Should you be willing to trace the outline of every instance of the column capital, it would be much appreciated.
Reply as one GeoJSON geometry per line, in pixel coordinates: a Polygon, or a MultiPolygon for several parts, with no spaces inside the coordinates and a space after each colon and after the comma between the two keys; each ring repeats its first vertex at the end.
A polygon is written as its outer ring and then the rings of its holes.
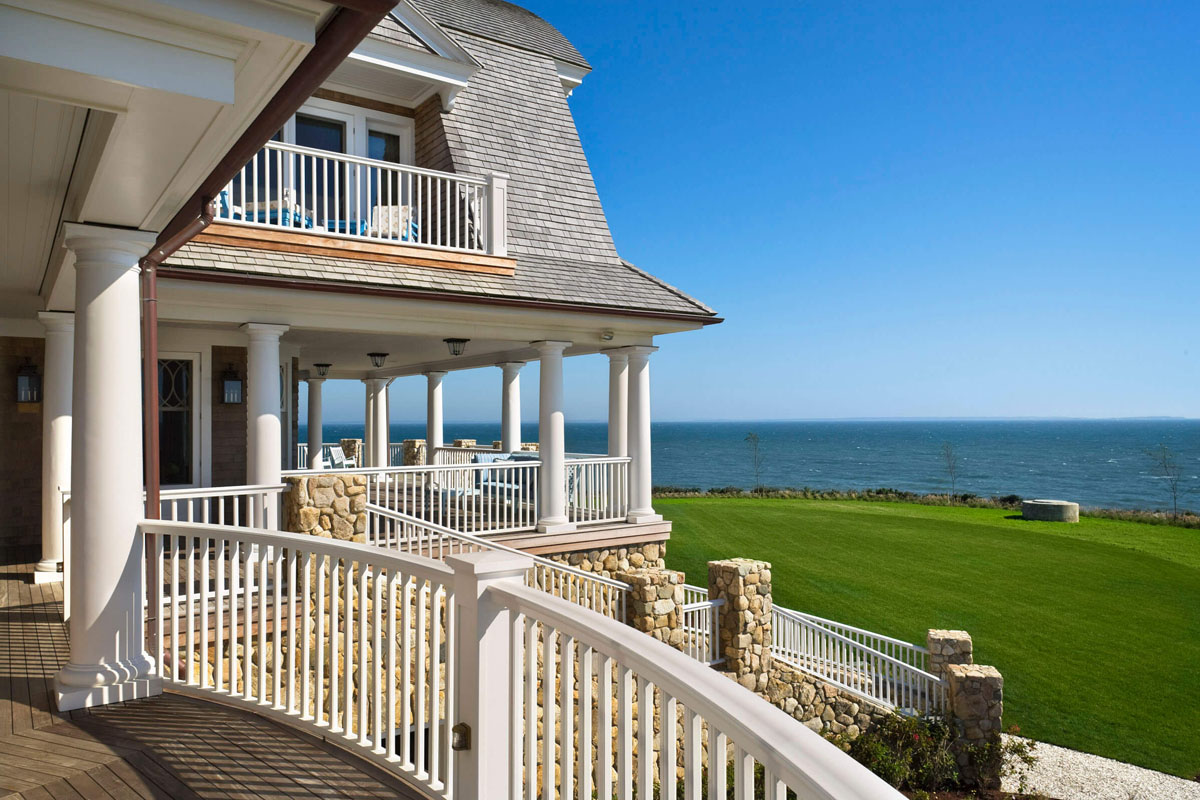
{"type": "MultiPolygon", "coordinates": [[[[144,231],[67,222],[64,226],[64,247],[76,253],[90,252],[89,260],[93,260],[99,252],[110,251],[134,258],[133,269],[137,268],[137,260],[147,255],[157,240],[157,234],[144,231]]],[[[125,258],[122,263],[129,259],[125,258]]]]}
{"type": "Polygon", "coordinates": [[[512,361],[508,362],[501,362],[494,365],[505,371],[506,373],[510,371],[518,371],[526,365],[526,362],[520,361],[512,361]]]}
{"type": "Polygon", "coordinates": [[[316,384],[323,384],[329,378],[322,377],[310,376],[305,378],[305,380],[310,386],[316,384]]]}
{"type": "Polygon", "coordinates": [[[621,348],[627,355],[631,359],[637,359],[644,360],[660,349],[656,346],[646,345],[634,345],[621,348]]]}
{"type": "Polygon", "coordinates": [[[421,373],[426,377],[432,379],[440,379],[445,377],[449,372],[445,370],[434,370],[432,371],[428,371],[421,373]]]}
{"type": "Polygon", "coordinates": [[[73,332],[74,328],[74,320],[75,316],[73,312],[65,312],[43,311],[38,313],[38,319],[48,332],[62,332],[66,333],[73,332]]]}
{"type": "Polygon", "coordinates": [[[627,363],[628,359],[628,353],[627,348],[622,347],[603,350],[601,352],[608,357],[611,363],[627,363]]]}
{"type": "Polygon", "coordinates": [[[541,355],[550,355],[561,354],[566,348],[571,346],[573,342],[567,341],[545,340],[530,342],[530,346],[537,350],[541,355]]]}
{"type": "Polygon", "coordinates": [[[240,329],[247,333],[252,341],[276,341],[286,332],[291,328],[287,325],[249,322],[241,325],[240,329]]]}

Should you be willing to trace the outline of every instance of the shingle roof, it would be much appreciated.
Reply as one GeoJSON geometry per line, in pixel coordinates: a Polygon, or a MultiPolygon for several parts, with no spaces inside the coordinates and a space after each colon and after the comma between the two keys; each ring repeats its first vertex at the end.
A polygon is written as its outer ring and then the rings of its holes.
{"type": "Polygon", "coordinates": [[[474,34],[590,69],[588,62],[561,32],[540,17],[525,9],[503,0],[413,0],[414,4],[425,14],[444,27],[474,34]]]}
{"type": "Polygon", "coordinates": [[[399,20],[389,13],[380,22],[368,35],[369,38],[394,44],[429,53],[434,53],[433,49],[420,39],[399,20]]]}
{"type": "Polygon", "coordinates": [[[167,266],[218,272],[228,272],[274,278],[459,294],[468,296],[489,297],[690,315],[712,315],[711,309],[626,263],[564,263],[534,256],[521,259],[514,277],[442,269],[417,267],[330,256],[297,254],[191,241],[167,260],[167,266]]]}

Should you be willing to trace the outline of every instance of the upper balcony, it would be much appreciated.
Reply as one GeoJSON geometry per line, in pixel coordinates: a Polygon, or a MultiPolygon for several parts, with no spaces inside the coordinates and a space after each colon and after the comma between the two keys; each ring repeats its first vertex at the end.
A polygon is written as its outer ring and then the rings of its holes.
{"type": "Polygon", "coordinates": [[[217,224],[206,233],[206,238],[235,239],[251,247],[253,242],[336,251],[340,254],[384,260],[407,256],[406,263],[471,268],[511,274],[514,264],[508,257],[506,222],[507,175],[496,173],[478,177],[424,169],[387,160],[359,156],[271,140],[218,195],[214,220],[217,224]],[[260,230],[254,233],[227,228],[219,223],[260,230]]]}

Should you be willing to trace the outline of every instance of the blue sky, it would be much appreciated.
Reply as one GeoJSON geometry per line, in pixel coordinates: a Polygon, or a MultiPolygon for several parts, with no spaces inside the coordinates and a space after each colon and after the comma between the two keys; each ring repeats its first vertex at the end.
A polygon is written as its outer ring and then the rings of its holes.
{"type": "MultiPolygon", "coordinates": [[[[1195,416],[1200,389],[1200,64],[1200,3],[845,3],[694,4],[529,0],[528,6],[561,28],[595,68],[570,102],[621,255],[710,303],[728,320],[719,327],[662,338],[652,366],[656,420],[948,416],[1195,416]]],[[[500,372],[493,369],[449,376],[445,401],[448,419],[498,419],[500,372]]],[[[606,372],[603,358],[569,359],[566,374],[569,419],[603,419],[606,372]]],[[[418,378],[393,384],[393,419],[423,419],[423,388],[418,378]]],[[[361,384],[330,385],[329,420],[361,420],[361,384]]],[[[525,371],[525,417],[536,418],[536,366],[525,371]]]]}

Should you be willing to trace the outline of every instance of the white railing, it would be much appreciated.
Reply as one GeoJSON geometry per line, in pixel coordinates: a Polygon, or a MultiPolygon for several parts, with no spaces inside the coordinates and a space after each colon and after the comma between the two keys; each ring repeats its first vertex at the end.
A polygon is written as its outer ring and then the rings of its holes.
{"type": "Polygon", "coordinates": [[[218,196],[216,221],[269,228],[319,232],[323,235],[503,256],[507,254],[505,229],[506,179],[498,174],[485,179],[435,171],[271,141],[240,171],[218,196]]]}
{"type": "Polygon", "coordinates": [[[388,466],[403,466],[403,443],[388,443],[388,466]]]}
{"type": "Polygon", "coordinates": [[[856,642],[864,647],[879,652],[896,660],[921,670],[928,671],[928,650],[924,647],[898,639],[810,614],[789,609],[782,609],[791,615],[799,616],[815,624],[856,642]]]}
{"type": "Polygon", "coordinates": [[[808,615],[775,606],[772,610],[772,653],[773,657],[857,695],[903,712],[923,715],[943,713],[947,707],[946,686],[941,679],[922,668],[894,657],[812,620],[808,615]]]}
{"type": "MultiPolygon", "coordinates": [[[[508,769],[509,785],[494,792],[496,797],[593,798],[676,798],[679,788],[687,798],[761,797],[782,800],[791,792],[806,800],[900,798],[897,792],[830,743],[766,701],[670,647],[615,621],[600,618],[571,604],[510,581],[492,583],[483,593],[480,604],[503,611],[495,625],[504,625],[510,633],[493,659],[481,647],[479,669],[503,672],[476,677],[464,671],[462,680],[481,683],[490,703],[508,714],[509,747],[496,762],[508,769]],[[731,784],[725,765],[732,759],[731,784]]],[[[504,732],[504,723],[492,716],[480,738],[504,732]]]]}
{"type": "Polygon", "coordinates": [[[724,661],[724,656],[719,652],[720,608],[726,604],[724,599],[709,600],[707,588],[684,584],[684,603],[682,611],[681,627],[685,635],[683,651],[691,657],[704,664],[715,665],[724,661]]]}
{"type": "MultiPolygon", "coordinates": [[[[296,470],[306,470],[308,467],[308,457],[309,445],[305,442],[301,442],[296,444],[296,470]]],[[[322,456],[325,463],[330,464],[332,463],[331,447],[335,445],[327,443],[322,443],[322,456]]]]}
{"type": "Polygon", "coordinates": [[[588,456],[567,459],[565,463],[567,516],[570,521],[577,523],[600,523],[626,520],[629,510],[629,466],[632,459],[624,457],[588,456]]]}
{"type": "Polygon", "coordinates": [[[452,570],[437,562],[324,538],[190,523],[144,521],[140,527],[160,579],[149,584],[149,607],[163,609],[151,623],[150,638],[159,676],[178,690],[203,696],[215,694],[254,706],[256,713],[273,716],[357,748],[365,756],[398,773],[433,797],[451,798],[455,752],[450,744],[456,682],[455,655],[456,609],[452,570]]]}
{"type": "Polygon", "coordinates": [[[434,465],[468,465],[474,463],[473,459],[479,454],[487,454],[493,457],[503,452],[493,448],[480,446],[470,447],[463,447],[446,446],[434,448],[434,465]]]}
{"type": "Polygon", "coordinates": [[[503,552],[526,556],[534,562],[526,575],[526,584],[614,619],[624,620],[629,588],[624,583],[542,557],[529,555],[501,543],[465,534],[420,520],[374,504],[367,504],[367,538],[370,543],[406,554],[441,560],[450,555],[471,552],[503,552]]]}
{"type": "Polygon", "coordinates": [[[534,529],[538,520],[538,477],[540,461],[499,461],[480,464],[420,466],[356,471],[368,474],[368,501],[407,516],[465,533],[492,534],[534,529]]]}

